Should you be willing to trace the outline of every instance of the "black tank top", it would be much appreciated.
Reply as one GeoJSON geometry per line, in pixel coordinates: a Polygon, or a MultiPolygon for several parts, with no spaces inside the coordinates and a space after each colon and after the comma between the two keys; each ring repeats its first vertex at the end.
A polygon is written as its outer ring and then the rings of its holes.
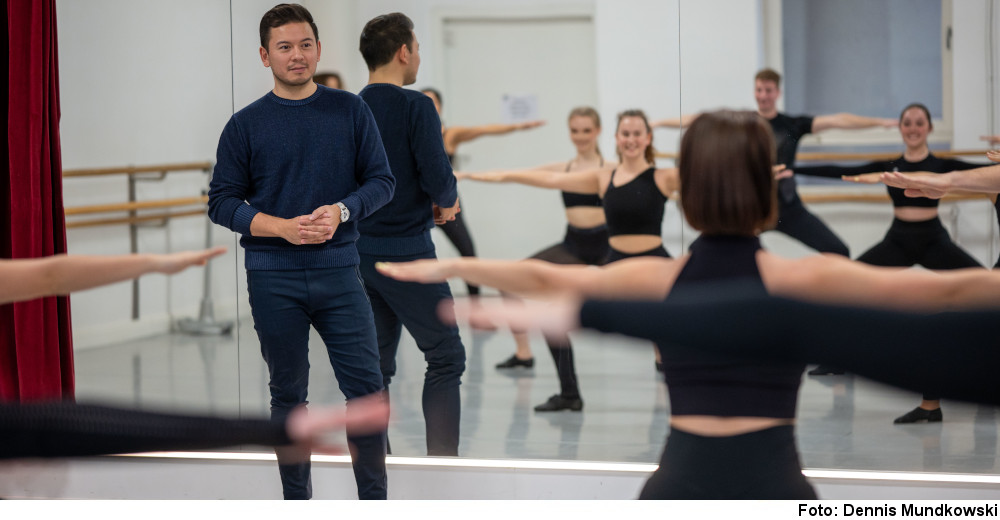
{"type": "Polygon", "coordinates": [[[662,225],[667,197],[660,191],[655,182],[655,167],[650,167],[631,181],[621,186],[614,186],[614,177],[616,170],[612,172],[611,179],[603,199],[604,208],[609,236],[630,235],[662,235],[662,225]]]}
{"type": "MultiPolygon", "coordinates": [[[[563,191],[561,192],[564,205],[566,209],[574,207],[600,207],[602,204],[601,198],[595,194],[582,194],[563,191]]],[[[569,172],[572,164],[571,160],[566,167],[565,172],[569,172]]],[[[600,167],[604,166],[603,158],[600,159],[600,167]]]]}
{"type": "MultiPolygon", "coordinates": [[[[799,387],[804,365],[759,362],[692,349],[661,349],[673,415],[704,415],[730,417],[743,417],[794,418],[799,387]]],[[[702,236],[690,246],[690,256],[668,295],[667,300],[684,298],[685,292],[696,296],[699,291],[711,290],[712,282],[744,283],[749,291],[767,295],[756,261],[756,252],[761,249],[759,238],[742,236],[702,236]]],[[[726,327],[727,323],[717,323],[713,326],[726,327]]]]}

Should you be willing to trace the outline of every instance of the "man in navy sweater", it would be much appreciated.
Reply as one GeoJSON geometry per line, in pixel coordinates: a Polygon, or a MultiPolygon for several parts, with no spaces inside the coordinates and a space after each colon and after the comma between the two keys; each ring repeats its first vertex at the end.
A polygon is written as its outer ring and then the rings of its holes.
{"type": "Polygon", "coordinates": [[[376,272],[375,263],[385,261],[398,262],[437,257],[429,231],[436,223],[452,220],[459,209],[455,178],[443,145],[440,121],[432,101],[420,92],[401,88],[415,81],[420,61],[418,43],[414,34],[412,21],[400,12],[376,17],[364,27],[360,40],[360,49],[370,71],[369,83],[359,94],[370,107],[381,134],[391,169],[397,184],[393,200],[359,225],[361,237],[358,241],[362,274],[375,317],[383,380],[386,390],[396,370],[395,357],[403,325],[411,333],[427,361],[422,397],[428,455],[458,456],[460,404],[459,384],[465,365],[465,351],[456,327],[443,324],[437,316],[437,304],[452,297],[447,283],[426,285],[394,281],[376,272]]]}
{"type": "MultiPolygon", "coordinates": [[[[366,104],[353,94],[316,85],[312,80],[321,51],[317,28],[308,10],[296,4],[280,4],[266,13],[260,22],[261,60],[274,76],[275,89],[233,115],[221,135],[209,197],[209,215],[212,221],[241,234],[252,314],[264,358],[269,368],[272,418],[282,420],[293,408],[306,403],[308,378],[308,341],[310,324],[316,328],[325,343],[340,389],[349,400],[383,390],[373,318],[358,271],[357,223],[390,201],[395,185],[375,122],[366,104]]],[[[354,469],[360,498],[386,499],[385,431],[374,435],[347,435],[352,446],[354,469]]],[[[285,499],[311,498],[310,453],[298,447],[276,448],[285,499]]]]}

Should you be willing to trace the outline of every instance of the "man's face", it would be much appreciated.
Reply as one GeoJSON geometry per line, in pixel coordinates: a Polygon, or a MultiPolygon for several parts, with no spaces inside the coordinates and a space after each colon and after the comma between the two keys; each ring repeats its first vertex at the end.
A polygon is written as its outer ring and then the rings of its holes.
{"type": "Polygon", "coordinates": [[[776,102],[780,94],[780,90],[775,82],[757,79],[755,82],[755,97],[758,107],[758,111],[765,113],[774,111],[776,108],[776,102]]]}
{"type": "Polygon", "coordinates": [[[260,48],[261,59],[265,66],[270,67],[277,83],[290,87],[297,87],[310,82],[315,72],[320,55],[320,45],[315,36],[309,23],[305,22],[298,22],[283,25],[270,30],[270,36],[267,49],[260,48]]]}
{"type": "Polygon", "coordinates": [[[406,67],[403,83],[405,85],[409,85],[416,82],[418,72],[420,64],[419,43],[414,32],[412,42],[410,46],[411,50],[408,51],[404,50],[403,52],[407,53],[409,57],[409,61],[406,67]]]}

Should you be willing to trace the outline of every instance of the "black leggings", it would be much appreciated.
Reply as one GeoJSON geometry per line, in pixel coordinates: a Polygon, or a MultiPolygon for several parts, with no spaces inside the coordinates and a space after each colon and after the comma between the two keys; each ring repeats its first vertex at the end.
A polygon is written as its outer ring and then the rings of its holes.
{"type": "Polygon", "coordinates": [[[783,233],[799,241],[805,245],[819,252],[833,253],[848,257],[850,253],[847,245],[824,223],[807,209],[797,195],[791,200],[780,199],[779,206],[779,217],[775,230],[783,233]]]}
{"type": "MultiPolygon", "coordinates": [[[[938,270],[983,267],[968,253],[952,241],[939,219],[936,217],[927,221],[909,222],[895,218],[883,240],[861,255],[857,260],[870,265],[893,267],[908,267],[918,264],[930,269],[938,270]]],[[[923,400],[934,401],[939,400],[939,396],[924,392],[923,400]]]]}
{"type": "Polygon", "coordinates": [[[637,253],[627,253],[611,248],[611,250],[607,263],[610,263],[626,259],[640,257],[650,256],[655,257],[672,258],[669,253],[662,244],[656,248],[650,250],[637,253]]]}
{"type": "MultiPolygon", "coordinates": [[[[607,227],[603,225],[593,228],[577,228],[568,224],[563,242],[544,249],[530,258],[563,265],[604,265],[609,255],[608,235],[607,227]]],[[[571,343],[567,335],[546,335],[545,340],[556,366],[560,384],[560,395],[566,398],[576,398],[580,395],[571,343]]]]}
{"type": "MultiPolygon", "coordinates": [[[[464,221],[461,210],[455,217],[455,221],[450,221],[438,226],[457,250],[460,256],[467,257],[476,257],[474,244],[470,233],[464,221]]],[[[467,283],[468,293],[471,296],[476,296],[480,294],[480,287],[467,283]]]]}
{"type": "Polygon", "coordinates": [[[861,255],[857,260],[870,265],[893,267],[907,267],[919,264],[926,268],[939,270],[978,267],[984,267],[964,250],[952,241],[939,219],[936,217],[927,221],[910,222],[894,219],[883,240],[861,255]]]}
{"type": "Polygon", "coordinates": [[[817,500],[815,491],[802,474],[794,436],[794,427],[789,425],[734,436],[712,437],[698,435],[671,428],[659,467],[647,481],[640,494],[639,499],[668,499],[723,500],[744,499],[769,500],[817,500]]]}

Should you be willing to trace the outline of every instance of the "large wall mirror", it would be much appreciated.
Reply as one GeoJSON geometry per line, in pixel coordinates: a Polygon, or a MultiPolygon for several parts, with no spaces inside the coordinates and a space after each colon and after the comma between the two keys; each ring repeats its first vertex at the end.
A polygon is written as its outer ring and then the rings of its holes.
{"type": "MultiPolygon", "coordinates": [[[[573,159],[575,152],[566,124],[571,108],[594,106],[603,120],[599,149],[614,159],[616,113],[639,107],[654,121],[721,107],[755,109],[753,74],[764,66],[783,71],[787,79],[779,109],[801,113],[854,112],[894,118],[910,100],[932,104],[935,128],[931,142],[934,151],[988,149],[978,136],[1000,133],[1000,87],[989,82],[1000,66],[990,39],[1000,32],[997,9],[987,1],[853,2],[866,7],[865,24],[918,29],[931,89],[912,90],[913,71],[894,70],[873,81],[887,62],[912,62],[911,33],[887,30],[862,45],[848,29],[862,22],[852,10],[817,13],[825,2],[716,0],[533,2],[431,0],[303,0],[316,19],[323,47],[319,71],[339,71],[346,90],[357,93],[367,83],[367,70],[357,50],[361,26],[376,15],[400,10],[414,19],[423,62],[414,88],[434,87],[443,94],[443,123],[463,127],[541,118],[543,127],[465,142],[457,149],[456,168],[465,171],[523,168],[573,159]],[[819,83],[806,65],[833,58],[830,67],[848,67],[857,58],[867,69],[856,78],[842,71],[819,83]],[[901,87],[873,105],[868,90],[883,85],[901,87]]],[[[276,2],[69,0],[58,3],[64,163],[66,207],[80,207],[68,236],[71,253],[161,252],[227,244],[231,250],[207,271],[194,270],[172,278],[154,277],[73,296],[78,397],[150,407],[263,415],[269,410],[268,378],[250,313],[242,251],[234,234],[188,212],[206,189],[221,130],[230,116],[274,87],[271,72],[260,63],[258,31],[260,16],[276,2]],[[93,208],[110,205],[119,212],[109,216],[93,208]],[[187,333],[199,323],[208,327],[199,334],[187,333]]],[[[668,429],[669,401],[649,343],[580,333],[573,336],[584,411],[540,414],[532,409],[560,389],[552,359],[541,337],[532,337],[533,369],[495,369],[515,348],[510,332],[461,329],[469,360],[462,388],[463,412],[460,454],[466,457],[656,462],[668,429]]],[[[840,376],[827,379],[807,378],[799,405],[801,450],[806,467],[998,473],[996,409],[946,402],[944,428],[908,430],[893,427],[891,418],[915,406],[920,396],[840,376]]],[[[558,192],[513,185],[459,183],[462,208],[480,257],[523,259],[561,240],[567,221],[558,192]]],[[[800,192],[811,209],[843,238],[856,256],[882,237],[893,214],[888,202],[857,201],[884,195],[883,187],[800,180],[800,192]]],[[[425,455],[421,392],[425,363],[412,339],[404,334],[392,387],[391,443],[394,456],[425,455]]],[[[993,265],[1000,248],[992,207],[983,199],[942,203],[942,219],[952,236],[984,265],[993,265]]],[[[825,154],[811,160],[856,165],[858,154],[901,153],[898,129],[872,129],[855,132],[827,131],[803,140],[800,153],[825,154]]],[[[330,405],[343,401],[320,338],[312,334],[309,402],[330,405]]],[[[676,257],[696,238],[671,199],[663,222],[664,245],[676,257]]],[[[654,130],[659,166],[672,166],[682,128],[654,130]]],[[[795,241],[770,232],[764,246],[793,257],[812,253],[795,241]]],[[[441,258],[460,254],[442,233],[432,235],[441,258]]],[[[465,284],[452,284],[454,295],[465,296],[465,284]]]]}

